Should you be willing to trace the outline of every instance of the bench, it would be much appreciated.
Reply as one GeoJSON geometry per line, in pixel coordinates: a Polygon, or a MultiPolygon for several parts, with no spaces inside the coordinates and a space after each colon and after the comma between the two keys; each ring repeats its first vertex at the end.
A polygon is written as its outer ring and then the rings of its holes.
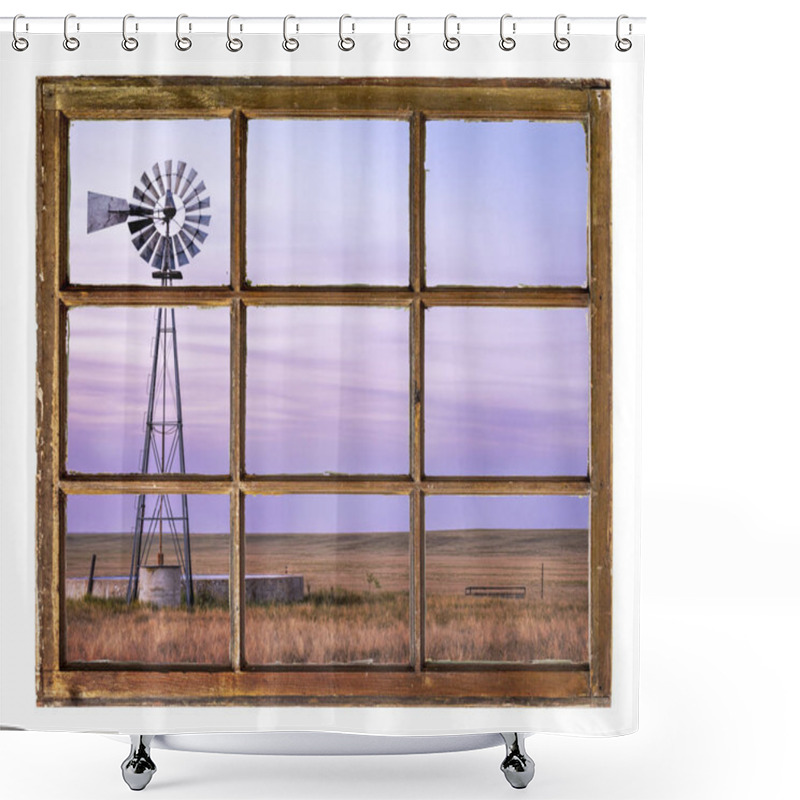
{"type": "Polygon", "coordinates": [[[465,590],[465,596],[493,597],[513,599],[524,599],[526,595],[526,586],[468,586],[465,590]]]}

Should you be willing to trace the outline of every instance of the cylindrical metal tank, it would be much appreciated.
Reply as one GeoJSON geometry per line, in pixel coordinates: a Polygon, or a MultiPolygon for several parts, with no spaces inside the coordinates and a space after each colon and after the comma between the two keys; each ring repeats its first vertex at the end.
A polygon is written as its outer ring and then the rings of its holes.
{"type": "Polygon", "coordinates": [[[159,607],[175,607],[180,605],[181,593],[181,571],[179,566],[165,566],[143,566],[140,570],[138,598],[143,603],[150,603],[159,607]]]}

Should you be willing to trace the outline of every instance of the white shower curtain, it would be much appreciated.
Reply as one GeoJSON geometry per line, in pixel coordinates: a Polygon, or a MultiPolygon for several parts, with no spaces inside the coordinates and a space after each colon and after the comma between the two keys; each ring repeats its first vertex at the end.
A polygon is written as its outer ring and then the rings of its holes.
{"type": "Polygon", "coordinates": [[[637,727],[641,113],[645,23],[641,19],[344,19],[130,19],[127,46],[106,20],[16,20],[3,23],[1,128],[2,347],[2,724],[21,728],[137,732],[320,730],[413,735],[510,730],[604,735],[630,732],[637,727]]]}

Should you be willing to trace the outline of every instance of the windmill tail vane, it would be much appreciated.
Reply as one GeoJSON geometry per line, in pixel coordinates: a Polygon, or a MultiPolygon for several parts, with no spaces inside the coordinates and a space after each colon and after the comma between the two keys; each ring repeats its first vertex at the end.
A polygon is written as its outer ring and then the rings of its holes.
{"type": "Polygon", "coordinates": [[[178,161],[174,172],[172,159],[161,163],[155,162],[150,173],[143,171],[138,184],[133,189],[133,201],[109,195],[89,191],[87,199],[87,234],[127,222],[133,244],[142,259],[156,270],[151,277],[165,281],[183,278],[179,268],[187,265],[200,251],[200,247],[205,241],[212,215],[204,212],[211,207],[207,188],[195,169],[187,167],[186,161],[178,161]]]}

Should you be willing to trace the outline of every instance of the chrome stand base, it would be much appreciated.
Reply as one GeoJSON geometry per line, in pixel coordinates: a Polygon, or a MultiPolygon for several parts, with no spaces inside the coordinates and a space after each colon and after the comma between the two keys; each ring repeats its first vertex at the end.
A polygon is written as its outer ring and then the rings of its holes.
{"type": "MultiPolygon", "coordinates": [[[[130,735],[131,745],[130,753],[121,766],[122,776],[128,786],[135,791],[140,791],[147,786],[155,773],[157,768],[150,755],[150,746],[155,737],[151,735],[130,735]]],[[[500,767],[508,782],[514,789],[525,789],[534,777],[535,767],[534,762],[525,751],[524,736],[519,733],[501,733],[506,749],[506,756],[500,767]]]]}
{"type": "Polygon", "coordinates": [[[525,789],[534,777],[535,769],[534,762],[525,751],[524,738],[520,733],[502,733],[506,748],[507,754],[500,767],[510,785],[517,789],[525,789]]]}
{"type": "Polygon", "coordinates": [[[123,779],[132,790],[139,791],[145,788],[149,783],[156,770],[156,766],[150,756],[150,746],[153,736],[137,735],[131,735],[131,751],[121,766],[123,779]]]}

